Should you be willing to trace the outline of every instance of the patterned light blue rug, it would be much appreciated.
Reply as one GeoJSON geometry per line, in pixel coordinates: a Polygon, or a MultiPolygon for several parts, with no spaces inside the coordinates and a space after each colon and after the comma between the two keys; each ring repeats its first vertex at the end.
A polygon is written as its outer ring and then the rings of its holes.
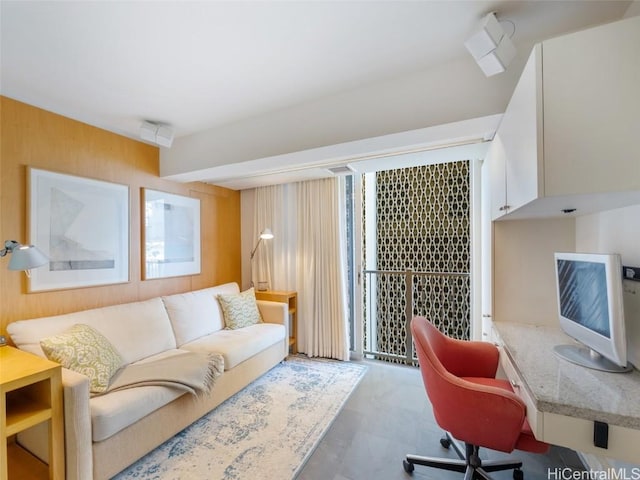
{"type": "Polygon", "coordinates": [[[366,371],[366,366],[355,363],[313,359],[293,355],[212,411],[147,455],[114,478],[118,480],[141,479],[174,480],[202,479],[215,480],[288,480],[294,477],[320,440],[366,371]]]}

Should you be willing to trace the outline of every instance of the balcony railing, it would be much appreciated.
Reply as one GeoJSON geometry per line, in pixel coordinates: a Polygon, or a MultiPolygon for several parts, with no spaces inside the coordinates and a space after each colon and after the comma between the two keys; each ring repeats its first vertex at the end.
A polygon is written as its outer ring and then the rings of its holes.
{"type": "Polygon", "coordinates": [[[416,315],[424,316],[436,324],[441,331],[454,338],[469,340],[470,336],[470,274],[466,273],[416,272],[411,270],[399,271],[364,270],[364,279],[365,311],[364,354],[370,357],[378,358],[398,363],[417,364],[410,326],[411,319],[416,315]]]}

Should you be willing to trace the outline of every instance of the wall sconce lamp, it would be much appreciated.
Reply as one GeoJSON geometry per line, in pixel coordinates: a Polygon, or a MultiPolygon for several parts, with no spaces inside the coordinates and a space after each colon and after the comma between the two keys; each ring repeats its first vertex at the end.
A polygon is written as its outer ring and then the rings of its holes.
{"type": "MultiPolygon", "coordinates": [[[[484,73],[488,77],[505,71],[508,66],[516,54],[516,50],[510,36],[506,34],[496,17],[496,14],[492,12],[485,16],[482,20],[479,30],[474,33],[464,44],[484,73]]],[[[515,23],[507,21],[513,25],[512,37],[515,32],[515,23]]]]}
{"type": "Polygon", "coordinates": [[[29,271],[33,268],[39,267],[48,263],[49,259],[46,255],[33,245],[23,245],[14,240],[7,240],[4,245],[4,249],[0,250],[0,257],[3,257],[10,253],[12,254],[8,267],[9,270],[23,270],[29,277],[29,271]]]}
{"type": "MultiPolygon", "coordinates": [[[[274,238],[274,236],[270,228],[265,228],[260,234],[257,242],[250,255],[250,268],[251,282],[251,286],[254,286],[253,281],[253,259],[258,248],[262,240],[268,240],[274,238]]],[[[267,290],[266,282],[259,281],[259,290],[267,290]]]]}

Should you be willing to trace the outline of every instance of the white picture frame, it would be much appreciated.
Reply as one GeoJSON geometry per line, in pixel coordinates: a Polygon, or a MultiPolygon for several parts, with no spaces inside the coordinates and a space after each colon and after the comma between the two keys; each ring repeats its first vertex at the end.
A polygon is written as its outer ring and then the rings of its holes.
{"type": "Polygon", "coordinates": [[[129,186],[33,168],[29,168],[28,176],[29,206],[29,240],[51,259],[45,266],[32,270],[29,279],[29,291],[33,292],[124,283],[129,282],[129,186]]]}
{"type": "Polygon", "coordinates": [[[143,280],[201,274],[200,215],[200,199],[144,188],[142,188],[142,205],[144,226],[142,243],[143,263],[143,280]]]}

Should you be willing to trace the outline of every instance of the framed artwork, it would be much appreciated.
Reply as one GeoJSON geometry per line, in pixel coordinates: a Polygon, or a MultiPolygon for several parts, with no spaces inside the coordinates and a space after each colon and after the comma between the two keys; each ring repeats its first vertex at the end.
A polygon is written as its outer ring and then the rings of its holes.
{"type": "Polygon", "coordinates": [[[129,282],[129,186],[31,168],[29,172],[29,214],[30,242],[40,248],[51,259],[47,265],[32,270],[29,280],[29,291],[40,291],[75,288],[129,282]]]}
{"type": "Polygon", "coordinates": [[[144,215],[143,242],[142,248],[143,256],[143,276],[144,280],[151,279],[199,274],[201,270],[200,233],[200,199],[147,189],[142,189],[142,200],[144,215]]]}

